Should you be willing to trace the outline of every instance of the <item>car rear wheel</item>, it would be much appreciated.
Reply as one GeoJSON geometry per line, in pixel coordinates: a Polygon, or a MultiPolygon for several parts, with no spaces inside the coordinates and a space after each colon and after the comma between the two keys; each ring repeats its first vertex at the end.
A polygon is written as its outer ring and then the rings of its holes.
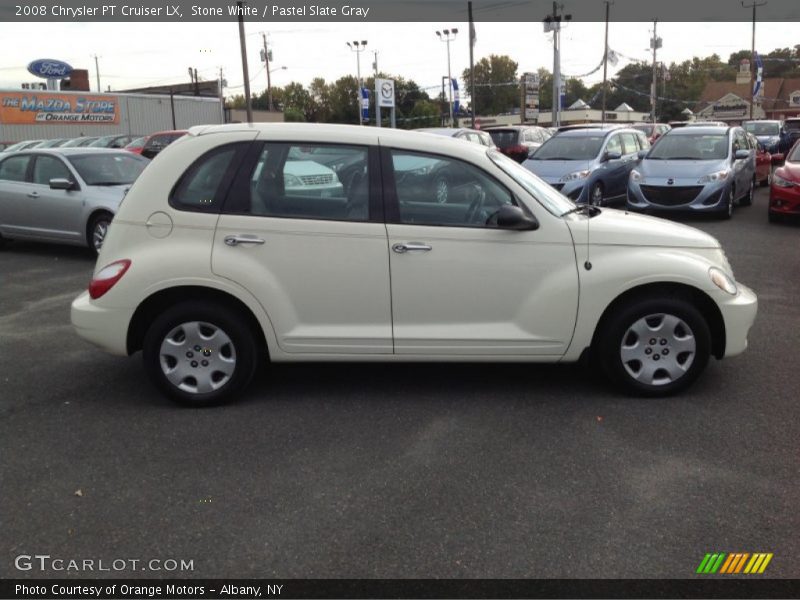
{"type": "Polygon", "coordinates": [[[434,179],[433,187],[434,199],[437,204],[444,204],[448,202],[450,190],[450,183],[448,177],[443,174],[439,174],[434,179]]]}
{"type": "Polygon", "coordinates": [[[257,342],[246,321],[230,309],[216,304],[197,302],[186,302],[170,308],[155,319],[145,334],[143,346],[143,358],[145,369],[152,380],[165,394],[178,403],[195,407],[211,406],[231,401],[242,393],[253,377],[258,353],[257,342]]]}
{"type": "Polygon", "coordinates": [[[96,254],[98,254],[106,237],[110,225],[113,218],[112,214],[103,212],[98,214],[93,217],[87,229],[87,242],[91,250],[96,254]]]}
{"type": "Polygon", "coordinates": [[[667,396],[686,388],[699,376],[707,364],[710,354],[710,332],[706,320],[694,305],[682,298],[644,297],[626,304],[604,324],[599,334],[595,351],[599,353],[599,362],[607,376],[630,394],[654,397],[667,396]]]}

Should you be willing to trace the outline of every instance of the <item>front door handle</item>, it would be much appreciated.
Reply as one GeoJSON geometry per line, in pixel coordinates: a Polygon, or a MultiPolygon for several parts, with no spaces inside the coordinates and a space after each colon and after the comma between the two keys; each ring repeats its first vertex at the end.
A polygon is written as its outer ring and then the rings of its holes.
{"type": "Polygon", "coordinates": [[[225,244],[229,246],[234,247],[241,244],[255,244],[260,245],[265,243],[265,240],[254,236],[248,235],[229,235],[224,238],[225,244]]]}
{"type": "Polygon", "coordinates": [[[432,247],[430,245],[414,242],[407,243],[398,243],[393,245],[392,250],[396,253],[402,254],[409,252],[427,252],[432,250],[432,247]]]}
{"type": "Polygon", "coordinates": [[[34,192],[29,193],[26,195],[30,198],[37,198],[40,196],[38,192],[34,191],[34,192]]]}

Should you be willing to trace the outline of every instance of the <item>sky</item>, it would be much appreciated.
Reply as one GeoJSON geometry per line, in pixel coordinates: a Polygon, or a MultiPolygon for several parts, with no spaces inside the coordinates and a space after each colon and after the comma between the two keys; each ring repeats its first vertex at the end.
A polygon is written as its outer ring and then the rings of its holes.
{"type": "MultiPolygon", "coordinates": [[[[96,73],[93,55],[97,54],[102,90],[189,82],[188,67],[196,68],[201,79],[216,79],[221,65],[227,83],[226,96],[243,93],[243,80],[237,23],[233,22],[203,23],[22,23],[18,24],[0,23],[0,89],[18,89],[21,82],[37,81],[25,70],[28,63],[39,58],[63,59],[75,68],[88,68],[92,90],[96,92],[96,73]]],[[[360,55],[362,77],[371,74],[375,50],[380,71],[411,78],[433,94],[440,88],[442,76],[447,74],[447,47],[434,33],[437,29],[458,27],[459,33],[450,45],[452,75],[459,76],[469,65],[468,23],[286,23],[252,22],[244,24],[252,93],[261,93],[268,83],[258,52],[263,46],[261,31],[267,32],[273,54],[272,85],[281,86],[295,80],[305,85],[318,76],[330,81],[357,71],[357,55],[347,47],[346,41],[367,40],[367,50],[360,55]]],[[[658,23],[658,35],[664,41],[657,60],[669,63],[718,53],[725,61],[731,52],[751,47],[751,22],[683,23],[658,23]]],[[[491,54],[508,55],[519,64],[519,73],[553,67],[552,36],[544,32],[541,23],[480,23],[476,23],[475,61],[491,54]]],[[[595,69],[602,61],[604,26],[603,22],[571,22],[562,29],[562,74],[581,75],[595,69]]],[[[634,59],[651,61],[650,40],[653,24],[610,22],[608,46],[624,57],[615,67],[609,67],[609,76],[634,59]]],[[[756,28],[756,49],[763,54],[780,47],[793,47],[798,41],[795,28],[782,23],[759,23],[756,28]]],[[[589,85],[602,80],[602,69],[583,80],[589,85]]]]}

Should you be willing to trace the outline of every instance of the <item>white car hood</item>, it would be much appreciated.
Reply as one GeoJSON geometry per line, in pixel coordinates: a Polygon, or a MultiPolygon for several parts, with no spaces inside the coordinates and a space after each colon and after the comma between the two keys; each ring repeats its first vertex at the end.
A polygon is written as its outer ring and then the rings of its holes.
{"type": "Polygon", "coordinates": [[[588,226],[590,242],[594,245],[616,245],[716,249],[720,248],[720,243],[712,236],[698,229],[668,220],[604,207],[601,213],[591,218],[581,213],[576,213],[567,217],[567,223],[573,235],[575,243],[585,243],[588,226]]]}

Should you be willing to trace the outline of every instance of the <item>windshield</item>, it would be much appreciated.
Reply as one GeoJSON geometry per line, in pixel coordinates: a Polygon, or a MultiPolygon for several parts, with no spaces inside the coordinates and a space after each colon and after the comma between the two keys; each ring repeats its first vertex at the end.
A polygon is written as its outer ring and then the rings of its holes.
{"type": "Polygon", "coordinates": [[[101,154],[93,154],[71,155],[66,157],[87,185],[106,186],[132,184],[148,164],[148,160],[132,153],[105,152],[101,154]]]}
{"type": "Polygon", "coordinates": [[[545,142],[534,154],[531,158],[534,160],[589,160],[594,159],[598,155],[605,136],[601,135],[589,135],[572,136],[556,135],[545,142]]]}
{"type": "Polygon", "coordinates": [[[640,131],[644,133],[648,136],[652,135],[654,127],[654,125],[633,125],[632,128],[640,131]]]}
{"type": "Polygon", "coordinates": [[[487,130],[495,145],[501,148],[507,148],[517,144],[518,136],[518,130],[487,130]]]}
{"type": "Polygon", "coordinates": [[[647,159],[674,160],[721,160],[726,158],[728,154],[728,140],[727,133],[721,134],[699,134],[665,135],[660,138],[659,143],[654,145],[646,157],[647,159]]]}
{"type": "Polygon", "coordinates": [[[768,135],[775,136],[779,135],[779,124],[776,122],[748,122],[744,124],[744,129],[751,134],[758,136],[768,135]]]}
{"type": "Polygon", "coordinates": [[[575,208],[575,204],[527,169],[512,159],[495,150],[488,150],[486,155],[502,170],[533,196],[547,211],[556,216],[560,216],[575,208]]]}

